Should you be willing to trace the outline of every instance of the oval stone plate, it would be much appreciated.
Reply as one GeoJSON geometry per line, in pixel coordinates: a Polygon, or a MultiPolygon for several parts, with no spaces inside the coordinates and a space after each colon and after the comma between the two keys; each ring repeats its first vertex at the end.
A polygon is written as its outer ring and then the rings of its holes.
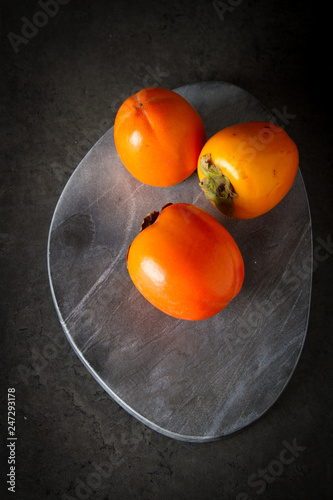
{"type": "MultiPolygon", "coordinates": [[[[307,331],[312,279],[312,245],[311,220],[305,187],[299,170],[291,190],[278,206],[265,215],[246,221],[228,219],[218,212],[202,193],[196,172],[181,184],[170,188],[154,188],[141,183],[131,176],[122,164],[115,149],[112,127],[94,146],[79,164],[66,185],[56,207],[50,228],[48,244],[48,267],[51,290],[60,322],[69,341],[79,358],[108,394],[132,415],[151,428],[167,436],[186,441],[201,442],[214,440],[239,430],[262,416],[275,402],[292,376],[300,356],[307,331]],[[211,319],[194,322],[174,319],[156,309],[141,296],[130,280],[126,266],[126,251],[139,230],[143,217],[152,210],[159,210],[168,202],[188,202],[201,207],[222,223],[235,239],[243,255],[245,266],[245,279],[241,292],[223,311],[211,319]]],[[[275,121],[273,116],[251,94],[236,86],[222,82],[206,82],[184,86],[175,90],[188,100],[200,114],[205,124],[208,138],[222,128],[240,122],[259,120],[275,121]]]]}

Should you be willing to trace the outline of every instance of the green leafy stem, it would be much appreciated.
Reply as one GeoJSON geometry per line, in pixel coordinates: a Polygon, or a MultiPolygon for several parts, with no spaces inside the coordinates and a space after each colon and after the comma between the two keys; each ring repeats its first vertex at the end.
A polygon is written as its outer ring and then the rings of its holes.
{"type": "Polygon", "coordinates": [[[235,192],[230,180],[223,174],[218,166],[211,162],[211,154],[206,154],[201,157],[199,167],[204,177],[199,184],[207,199],[214,202],[218,210],[228,217],[233,217],[235,212],[234,202],[233,199],[238,196],[235,192]]]}

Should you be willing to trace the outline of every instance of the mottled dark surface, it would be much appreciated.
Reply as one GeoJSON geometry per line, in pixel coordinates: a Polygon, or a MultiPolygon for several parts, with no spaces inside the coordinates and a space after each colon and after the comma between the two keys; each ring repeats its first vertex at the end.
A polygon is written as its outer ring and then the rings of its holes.
{"type": "MultiPolygon", "coordinates": [[[[175,499],[328,499],[332,497],[332,406],[331,385],[332,319],[331,308],[332,252],[332,190],[329,70],[329,12],[314,2],[261,1],[95,2],[80,1],[44,2],[48,14],[40,14],[43,2],[31,1],[2,1],[2,77],[1,246],[1,329],[4,340],[1,355],[1,402],[6,403],[8,386],[16,389],[16,495],[8,492],[7,410],[2,411],[1,498],[34,499],[175,499]],[[118,107],[126,97],[140,88],[156,84],[170,88],[207,80],[228,81],[250,92],[284,123],[288,132],[299,146],[303,178],[307,188],[312,217],[314,258],[313,289],[308,335],[297,369],[283,394],[267,414],[250,427],[214,443],[186,443],[170,439],[144,426],[113,401],[86,370],[65,338],[53,304],[47,276],[46,253],[48,233],[54,209],[67,180],[85,154],[112,125],[118,107]]],[[[296,278],[301,283],[308,270],[296,268],[296,278]]],[[[111,257],[101,252],[101,262],[111,257]]]]}

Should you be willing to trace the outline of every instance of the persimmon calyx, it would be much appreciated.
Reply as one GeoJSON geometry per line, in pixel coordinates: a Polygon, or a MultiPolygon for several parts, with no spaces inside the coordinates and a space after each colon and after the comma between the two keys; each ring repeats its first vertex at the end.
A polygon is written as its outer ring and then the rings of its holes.
{"type": "MultiPolygon", "coordinates": [[[[140,230],[140,232],[144,230],[146,228],[152,225],[157,219],[160,213],[161,212],[155,211],[149,213],[144,217],[140,230]]],[[[172,203],[167,203],[162,207],[161,211],[165,208],[170,205],[172,205],[172,203]]]]}
{"type": "MultiPolygon", "coordinates": [[[[141,232],[145,229],[153,224],[157,219],[161,212],[157,211],[152,211],[145,216],[143,220],[140,228],[140,232],[141,232]]],[[[131,243],[128,247],[126,255],[126,262],[128,262],[128,258],[131,245],[131,243]]],[[[166,206],[173,204],[171,203],[167,204],[162,207],[162,211],[166,206]]]]}
{"type": "Polygon", "coordinates": [[[199,167],[204,177],[199,184],[207,199],[214,202],[218,210],[225,215],[229,217],[233,217],[235,211],[233,199],[238,196],[235,192],[230,180],[223,174],[218,166],[211,162],[211,154],[206,154],[201,157],[199,167]]]}

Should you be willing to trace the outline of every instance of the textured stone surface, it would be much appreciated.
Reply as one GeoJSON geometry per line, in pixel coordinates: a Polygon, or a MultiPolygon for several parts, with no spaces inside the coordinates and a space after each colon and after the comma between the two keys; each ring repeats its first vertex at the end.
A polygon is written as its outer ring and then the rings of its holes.
{"type": "MultiPolygon", "coordinates": [[[[51,224],[48,254],[50,283],[55,303],[63,329],[78,356],[109,394],[140,421],[165,435],[190,442],[210,441],[239,430],[255,421],[271,407],[287,384],[299,359],[307,330],[312,277],[312,250],[311,223],[307,198],[300,171],[288,196],[273,210],[261,217],[244,221],[232,221],[221,215],[206,199],[199,187],[196,172],[177,186],[159,189],[144,185],[132,177],[122,165],[116,151],[112,127],[89,152],[72,175],[61,196],[51,224]],[[206,321],[187,322],[168,317],[154,308],[140,296],[129,278],[126,266],[127,249],[137,234],[144,215],[169,203],[186,202],[199,206],[221,222],[235,239],[244,257],[245,279],[241,292],[222,313],[206,321]],[[296,277],[299,270],[305,274],[301,285],[296,277]]],[[[257,100],[239,87],[221,82],[202,82],[177,89],[196,109],[202,117],[209,137],[227,125],[254,120],[274,120],[257,100]]]]}
{"type": "MultiPolygon", "coordinates": [[[[22,35],[26,19],[42,24],[46,18],[35,16],[41,9],[37,1],[2,2],[2,82],[1,102],[3,111],[1,165],[1,328],[3,339],[1,358],[1,399],[5,402],[7,386],[16,388],[17,468],[17,499],[71,498],[114,499],[230,499],[239,498],[288,499],[332,498],[332,458],[331,388],[332,316],[331,309],[332,255],[331,234],[332,190],[330,106],[327,70],[328,17],[321,7],[310,2],[264,1],[223,2],[231,8],[222,14],[222,3],[200,1],[94,2],[71,0],[34,33],[25,27],[26,43],[19,43],[16,54],[7,34],[22,35]],[[226,81],[246,89],[272,112],[283,117],[288,132],[299,146],[304,180],[308,193],[313,225],[314,265],[312,299],[308,334],[299,364],[288,386],[271,410],[253,425],[218,442],[201,444],[178,442],[155,432],[136,420],[111,399],[86,370],[69,345],[61,329],[49,290],[46,261],[46,245],[52,214],[67,180],[87,151],[112,126],[116,111],[122,100],[143,86],[158,84],[172,89],[186,84],[210,80],[226,81]]],[[[6,443],[2,441],[1,488],[6,488],[5,478],[8,471],[6,443]]],[[[2,435],[7,438],[6,418],[2,418],[2,435]]],[[[304,274],[300,269],[297,276],[301,284],[304,274]]]]}

